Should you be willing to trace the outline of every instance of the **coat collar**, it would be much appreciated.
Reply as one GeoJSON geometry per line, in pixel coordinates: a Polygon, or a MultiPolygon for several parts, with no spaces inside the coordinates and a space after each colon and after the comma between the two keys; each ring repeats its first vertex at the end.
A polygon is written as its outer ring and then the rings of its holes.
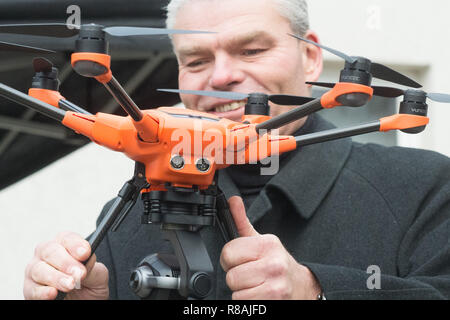
{"type": "MultiPolygon", "coordinates": [[[[287,158],[283,160],[280,170],[266,185],[248,210],[247,214],[251,222],[255,223],[271,210],[273,206],[269,196],[269,194],[275,190],[284,195],[285,199],[289,201],[298,214],[305,219],[309,219],[317,209],[332,187],[344,166],[350,154],[352,146],[352,140],[348,138],[307,146],[292,152],[287,158]]],[[[219,179],[219,185],[227,197],[240,194],[238,189],[226,172],[221,172],[219,179]]],[[[326,121],[318,115],[314,115],[314,125],[313,132],[317,132],[335,128],[332,124],[326,121]]]]}

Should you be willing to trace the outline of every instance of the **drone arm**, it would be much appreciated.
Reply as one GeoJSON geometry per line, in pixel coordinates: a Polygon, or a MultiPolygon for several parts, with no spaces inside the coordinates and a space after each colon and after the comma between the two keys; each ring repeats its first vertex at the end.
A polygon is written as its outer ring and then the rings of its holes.
{"type": "Polygon", "coordinates": [[[42,114],[60,122],[64,119],[66,112],[62,110],[56,108],[46,103],[12,88],[1,83],[0,84],[0,95],[1,95],[10,100],[34,110],[42,114]]]}
{"type": "Polygon", "coordinates": [[[143,116],[142,112],[139,108],[116,79],[112,75],[111,78],[108,82],[103,83],[106,88],[123,109],[129,114],[134,121],[138,122],[142,120],[143,116]]]}
{"type": "Polygon", "coordinates": [[[274,129],[279,128],[285,125],[300,119],[308,115],[323,109],[321,102],[321,99],[316,99],[292,110],[286,112],[278,116],[264,122],[256,126],[257,133],[263,130],[270,130],[274,129]]]}
{"type": "Polygon", "coordinates": [[[360,106],[366,103],[373,95],[373,88],[353,83],[337,83],[333,89],[325,94],[320,98],[316,99],[290,111],[284,113],[260,124],[256,128],[258,132],[261,130],[267,130],[276,129],[323,109],[330,109],[337,106],[341,106],[348,103],[349,106],[360,106]]]}
{"type": "Polygon", "coordinates": [[[424,116],[415,115],[407,114],[398,114],[380,119],[380,131],[385,132],[393,130],[402,130],[420,127],[425,126],[429,124],[429,118],[424,116]]]}
{"type": "Polygon", "coordinates": [[[120,106],[131,116],[134,121],[138,122],[142,120],[143,116],[142,112],[120,84],[114,77],[111,70],[111,56],[107,54],[84,52],[72,54],[72,65],[75,71],[79,74],[86,77],[94,78],[98,81],[103,84],[120,106]]]}
{"type": "Polygon", "coordinates": [[[158,120],[148,115],[144,115],[140,109],[135,103],[116,79],[111,74],[111,78],[108,82],[104,82],[103,84],[114,98],[121,106],[133,120],[134,125],[138,131],[139,138],[146,142],[153,143],[158,141],[158,130],[159,124],[158,120]]]}
{"type": "Polygon", "coordinates": [[[343,138],[355,136],[373,132],[376,132],[380,130],[380,121],[375,121],[370,123],[354,126],[349,128],[328,130],[321,132],[295,137],[296,142],[298,146],[305,146],[343,138]]]}
{"type": "Polygon", "coordinates": [[[76,112],[88,115],[92,115],[89,112],[69,101],[64,98],[58,91],[44,89],[32,88],[28,91],[29,96],[33,97],[41,101],[51,105],[55,107],[55,108],[59,108],[65,111],[69,111],[76,112]]]}
{"type": "Polygon", "coordinates": [[[341,129],[334,129],[295,137],[289,136],[274,136],[266,134],[257,136],[256,132],[260,132],[256,128],[252,130],[250,125],[238,127],[234,130],[232,140],[234,142],[232,151],[236,154],[232,159],[236,163],[256,163],[264,158],[285,153],[294,150],[299,147],[360,135],[378,131],[383,132],[394,130],[402,130],[426,126],[429,122],[429,118],[422,116],[403,114],[392,115],[366,124],[362,124],[347,128],[341,129]],[[249,133],[254,130],[254,134],[244,138],[249,133]],[[240,144],[243,148],[238,148],[240,144]],[[245,143],[247,139],[249,143],[245,143]]]}
{"type": "Polygon", "coordinates": [[[352,107],[359,107],[364,105],[372,98],[373,94],[373,88],[363,85],[354,83],[340,82],[335,85],[333,89],[324,94],[321,98],[321,104],[324,109],[330,109],[335,107],[340,106],[346,105],[352,107]]]}
{"type": "Polygon", "coordinates": [[[75,71],[81,75],[87,77],[94,78],[105,86],[109,92],[116,101],[133,120],[134,125],[138,131],[139,137],[142,141],[153,143],[158,141],[157,134],[159,123],[158,121],[150,116],[144,114],[113,75],[110,68],[111,62],[111,57],[107,54],[82,52],[72,54],[72,65],[75,71]]]}
{"type": "Polygon", "coordinates": [[[79,113],[87,115],[92,115],[91,113],[69,101],[65,99],[61,99],[58,103],[59,108],[66,111],[70,111],[79,113]]]}
{"type": "Polygon", "coordinates": [[[377,121],[342,129],[334,129],[316,133],[295,137],[297,146],[303,146],[349,137],[378,131],[385,132],[393,130],[402,130],[424,126],[429,123],[429,118],[421,116],[402,114],[395,115],[383,118],[377,121]]]}

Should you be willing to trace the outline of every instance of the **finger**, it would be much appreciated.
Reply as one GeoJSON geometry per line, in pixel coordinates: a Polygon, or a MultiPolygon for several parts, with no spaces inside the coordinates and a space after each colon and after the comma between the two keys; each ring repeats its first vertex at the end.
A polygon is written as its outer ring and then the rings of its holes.
{"type": "Polygon", "coordinates": [[[253,227],[248,218],[246,212],[244,204],[242,198],[238,196],[235,196],[228,199],[230,211],[232,215],[236,225],[238,233],[242,237],[254,236],[259,234],[253,227]]]}
{"type": "Polygon", "coordinates": [[[105,265],[101,264],[103,263],[98,263],[94,261],[94,263],[90,271],[86,277],[82,282],[83,287],[86,287],[90,289],[96,289],[103,288],[107,287],[108,281],[108,270],[105,265]]]}
{"type": "Polygon", "coordinates": [[[56,242],[49,242],[37,248],[36,254],[36,258],[45,262],[53,267],[58,270],[69,275],[77,274],[80,278],[86,275],[87,272],[86,269],[82,263],[71,255],[69,253],[60,243],[56,242]]]}
{"type": "Polygon", "coordinates": [[[232,300],[268,300],[268,299],[265,295],[266,290],[265,289],[265,285],[264,283],[260,285],[255,287],[245,289],[233,292],[232,295],[232,300]]]}
{"type": "Polygon", "coordinates": [[[69,292],[75,288],[75,282],[74,278],[63,273],[57,270],[53,267],[43,261],[40,261],[33,265],[30,271],[30,279],[38,285],[54,287],[61,291],[65,292],[69,292]]]}
{"type": "Polygon", "coordinates": [[[94,255],[90,257],[87,261],[84,262],[84,268],[81,269],[77,267],[73,267],[71,270],[71,274],[75,280],[75,289],[81,289],[82,283],[92,270],[96,262],[96,258],[95,253],[94,255]]]}
{"type": "Polygon", "coordinates": [[[264,236],[260,236],[256,237],[242,237],[229,242],[223,247],[220,258],[220,263],[222,267],[225,272],[238,265],[249,262],[258,260],[262,255],[264,248],[264,236]]]}
{"type": "Polygon", "coordinates": [[[253,261],[243,264],[237,266],[229,270],[226,275],[226,282],[231,291],[239,291],[245,289],[261,286],[265,282],[266,278],[265,266],[260,260],[256,260],[258,261],[253,261]]]}
{"type": "Polygon", "coordinates": [[[26,300],[53,300],[56,298],[57,294],[57,289],[52,287],[39,285],[34,282],[30,280],[26,280],[24,284],[24,289],[23,293],[26,300]]]}
{"type": "Polygon", "coordinates": [[[73,257],[80,261],[84,261],[89,258],[91,249],[88,240],[87,242],[84,238],[77,234],[72,232],[65,232],[58,234],[56,238],[56,242],[60,243],[69,253],[73,257]]]}
{"type": "Polygon", "coordinates": [[[239,291],[233,292],[232,297],[233,300],[285,300],[289,298],[287,287],[284,283],[280,282],[281,283],[273,283],[265,282],[259,286],[251,288],[244,289],[239,291]]]}

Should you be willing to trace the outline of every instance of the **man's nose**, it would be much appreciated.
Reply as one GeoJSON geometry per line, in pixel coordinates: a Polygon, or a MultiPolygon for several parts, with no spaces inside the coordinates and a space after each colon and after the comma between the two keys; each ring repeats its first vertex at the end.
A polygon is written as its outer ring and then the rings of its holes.
{"type": "Polygon", "coordinates": [[[209,83],[213,90],[226,91],[230,90],[234,86],[240,83],[244,80],[244,75],[243,71],[239,69],[238,63],[232,59],[229,55],[221,54],[216,56],[214,68],[209,83]]]}

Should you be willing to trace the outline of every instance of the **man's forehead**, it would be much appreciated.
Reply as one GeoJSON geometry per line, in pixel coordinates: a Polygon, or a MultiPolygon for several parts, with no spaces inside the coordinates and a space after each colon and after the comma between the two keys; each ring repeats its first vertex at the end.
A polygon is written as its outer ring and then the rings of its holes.
{"type": "Polygon", "coordinates": [[[275,28],[285,17],[279,14],[278,6],[274,7],[274,0],[257,0],[253,1],[249,0],[225,0],[215,1],[195,0],[186,5],[179,8],[176,14],[175,24],[172,28],[179,29],[213,31],[225,31],[233,29],[237,26],[246,29],[253,27],[266,28],[275,28]]]}

